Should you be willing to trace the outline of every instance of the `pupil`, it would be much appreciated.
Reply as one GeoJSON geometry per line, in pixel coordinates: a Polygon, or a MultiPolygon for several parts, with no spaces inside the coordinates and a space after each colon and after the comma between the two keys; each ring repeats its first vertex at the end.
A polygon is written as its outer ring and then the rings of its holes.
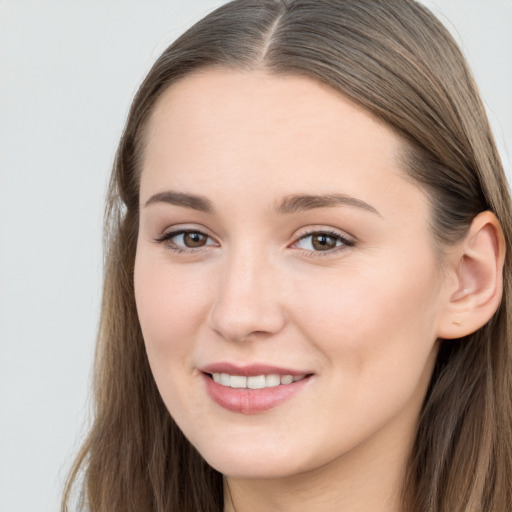
{"type": "Polygon", "coordinates": [[[312,240],[313,247],[318,250],[324,251],[335,248],[336,244],[336,240],[332,237],[324,234],[315,235],[312,240]]]}
{"type": "Polygon", "coordinates": [[[189,247],[199,247],[204,246],[204,245],[206,241],[206,236],[200,233],[196,232],[189,232],[191,233],[186,233],[184,236],[184,241],[186,246],[189,247]]]}

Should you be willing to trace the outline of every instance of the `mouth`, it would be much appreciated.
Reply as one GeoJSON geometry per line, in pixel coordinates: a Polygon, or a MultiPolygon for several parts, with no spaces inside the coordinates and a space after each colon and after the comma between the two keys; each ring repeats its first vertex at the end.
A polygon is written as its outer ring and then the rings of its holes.
{"type": "Polygon", "coordinates": [[[235,389],[259,389],[272,388],[283,385],[288,385],[302,380],[308,376],[306,374],[294,376],[290,374],[281,375],[277,374],[263,374],[254,376],[234,375],[226,373],[211,373],[213,374],[208,374],[213,381],[223,386],[235,389]]]}
{"type": "Polygon", "coordinates": [[[214,402],[223,408],[233,412],[245,414],[253,414],[263,412],[276,407],[289,400],[300,392],[312,378],[314,374],[306,372],[264,365],[257,365],[241,366],[228,363],[217,363],[201,369],[207,393],[214,402]]]}

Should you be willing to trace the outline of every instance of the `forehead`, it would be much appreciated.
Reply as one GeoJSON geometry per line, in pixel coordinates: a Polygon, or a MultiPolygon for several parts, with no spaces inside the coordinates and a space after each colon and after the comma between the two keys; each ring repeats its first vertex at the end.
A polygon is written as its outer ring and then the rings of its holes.
{"type": "Polygon", "coordinates": [[[266,146],[261,148],[271,150],[272,143],[284,150],[283,143],[307,141],[306,146],[296,147],[296,151],[322,149],[320,142],[342,144],[344,140],[353,144],[357,142],[358,149],[377,151],[383,156],[392,156],[401,141],[396,134],[367,111],[353,103],[333,88],[305,76],[273,75],[261,70],[247,72],[222,68],[205,68],[185,77],[170,86],[157,101],[149,122],[148,143],[156,150],[164,135],[171,141],[182,144],[188,139],[196,151],[202,148],[209,151],[222,148],[228,135],[233,150],[245,144],[252,138],[258,142],[265,142],[266,146]],[[202,138],[200,147],[190,133],[202,138]],[[264,140],[264,135],[272,135],[268,140],[264,140]]]}
{"type": "Polygon", "coordinates": [[[379,199],[384,189],[396,195],[413,186],[403,177],[398,158],[403,141],[392,129],[330,87],[307,77],[299,76],[271,75],[264,71],[238,71],[221,68],[211,68],[193,73],[170,86],[157,102],[148,126],[141,182],[141,198],[169,187],[191,192],[206,192],[196,188],[207,187],[214,193],[231,192],[231,198],[247,195],[249,200],[261,194],[272,200],[283,194],[311,192],[320,193],[339,192],[379,199]]]}

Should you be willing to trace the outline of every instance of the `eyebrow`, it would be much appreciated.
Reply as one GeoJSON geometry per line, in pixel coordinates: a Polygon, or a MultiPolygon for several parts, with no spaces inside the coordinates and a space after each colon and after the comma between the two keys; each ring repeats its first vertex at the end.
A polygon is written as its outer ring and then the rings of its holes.
{"type": "Polygon", "coordinates": [[[343,205],[359,208],[381,216],[376,208],[362,200],[345,194],[328,194],[324,195],[291,195],[284,198],[275,206],[275,211],[280,214],[291,214],[296,212],[318,208],[333,207],[343,205]]]}
{"type": "MultiPolygon", "coordinates": [[[[300,211],[343,205],[359,208],[375,214],[381,216],[376,208],[362,200],[345,194],[328,194],[322,195],[296,194],[285,197],[276,204],[274,209],[275,213],[283,215],[296,213],[300,211]]],[[[172,191],[166,191],[152,195],[143,206],[146,207],[158,203],[165,203],[192,209],[210,214],[216,213],[211,201],[203,196],[187,193],[172,191]]]]}
{"type": "Polygon", "coordinates": [[[173,205],[180,206],[200,211],[206,213],[213,213],[214,209],[210,200],[203,196],[193,194],[176,192],[174,191],[165,191],[153,195],[145,202],[144,208],[157,203],[165,203],[173,205]]]}

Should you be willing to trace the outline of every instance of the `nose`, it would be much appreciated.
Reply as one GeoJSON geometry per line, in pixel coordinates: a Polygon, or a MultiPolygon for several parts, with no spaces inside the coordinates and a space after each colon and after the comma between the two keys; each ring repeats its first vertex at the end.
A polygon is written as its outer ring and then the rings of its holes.
{"type": "Polygon", "coordinates": [[[210,312],[210,327],[223,338],[229,341],[242,341],[248,339],[267,338],[280,332],[286,324],[286,316],[280,300],[277,272],[272,265],[261,253],[243,254],[233,254],[225,260],[217,282],[216,296],[210,312]]]}

